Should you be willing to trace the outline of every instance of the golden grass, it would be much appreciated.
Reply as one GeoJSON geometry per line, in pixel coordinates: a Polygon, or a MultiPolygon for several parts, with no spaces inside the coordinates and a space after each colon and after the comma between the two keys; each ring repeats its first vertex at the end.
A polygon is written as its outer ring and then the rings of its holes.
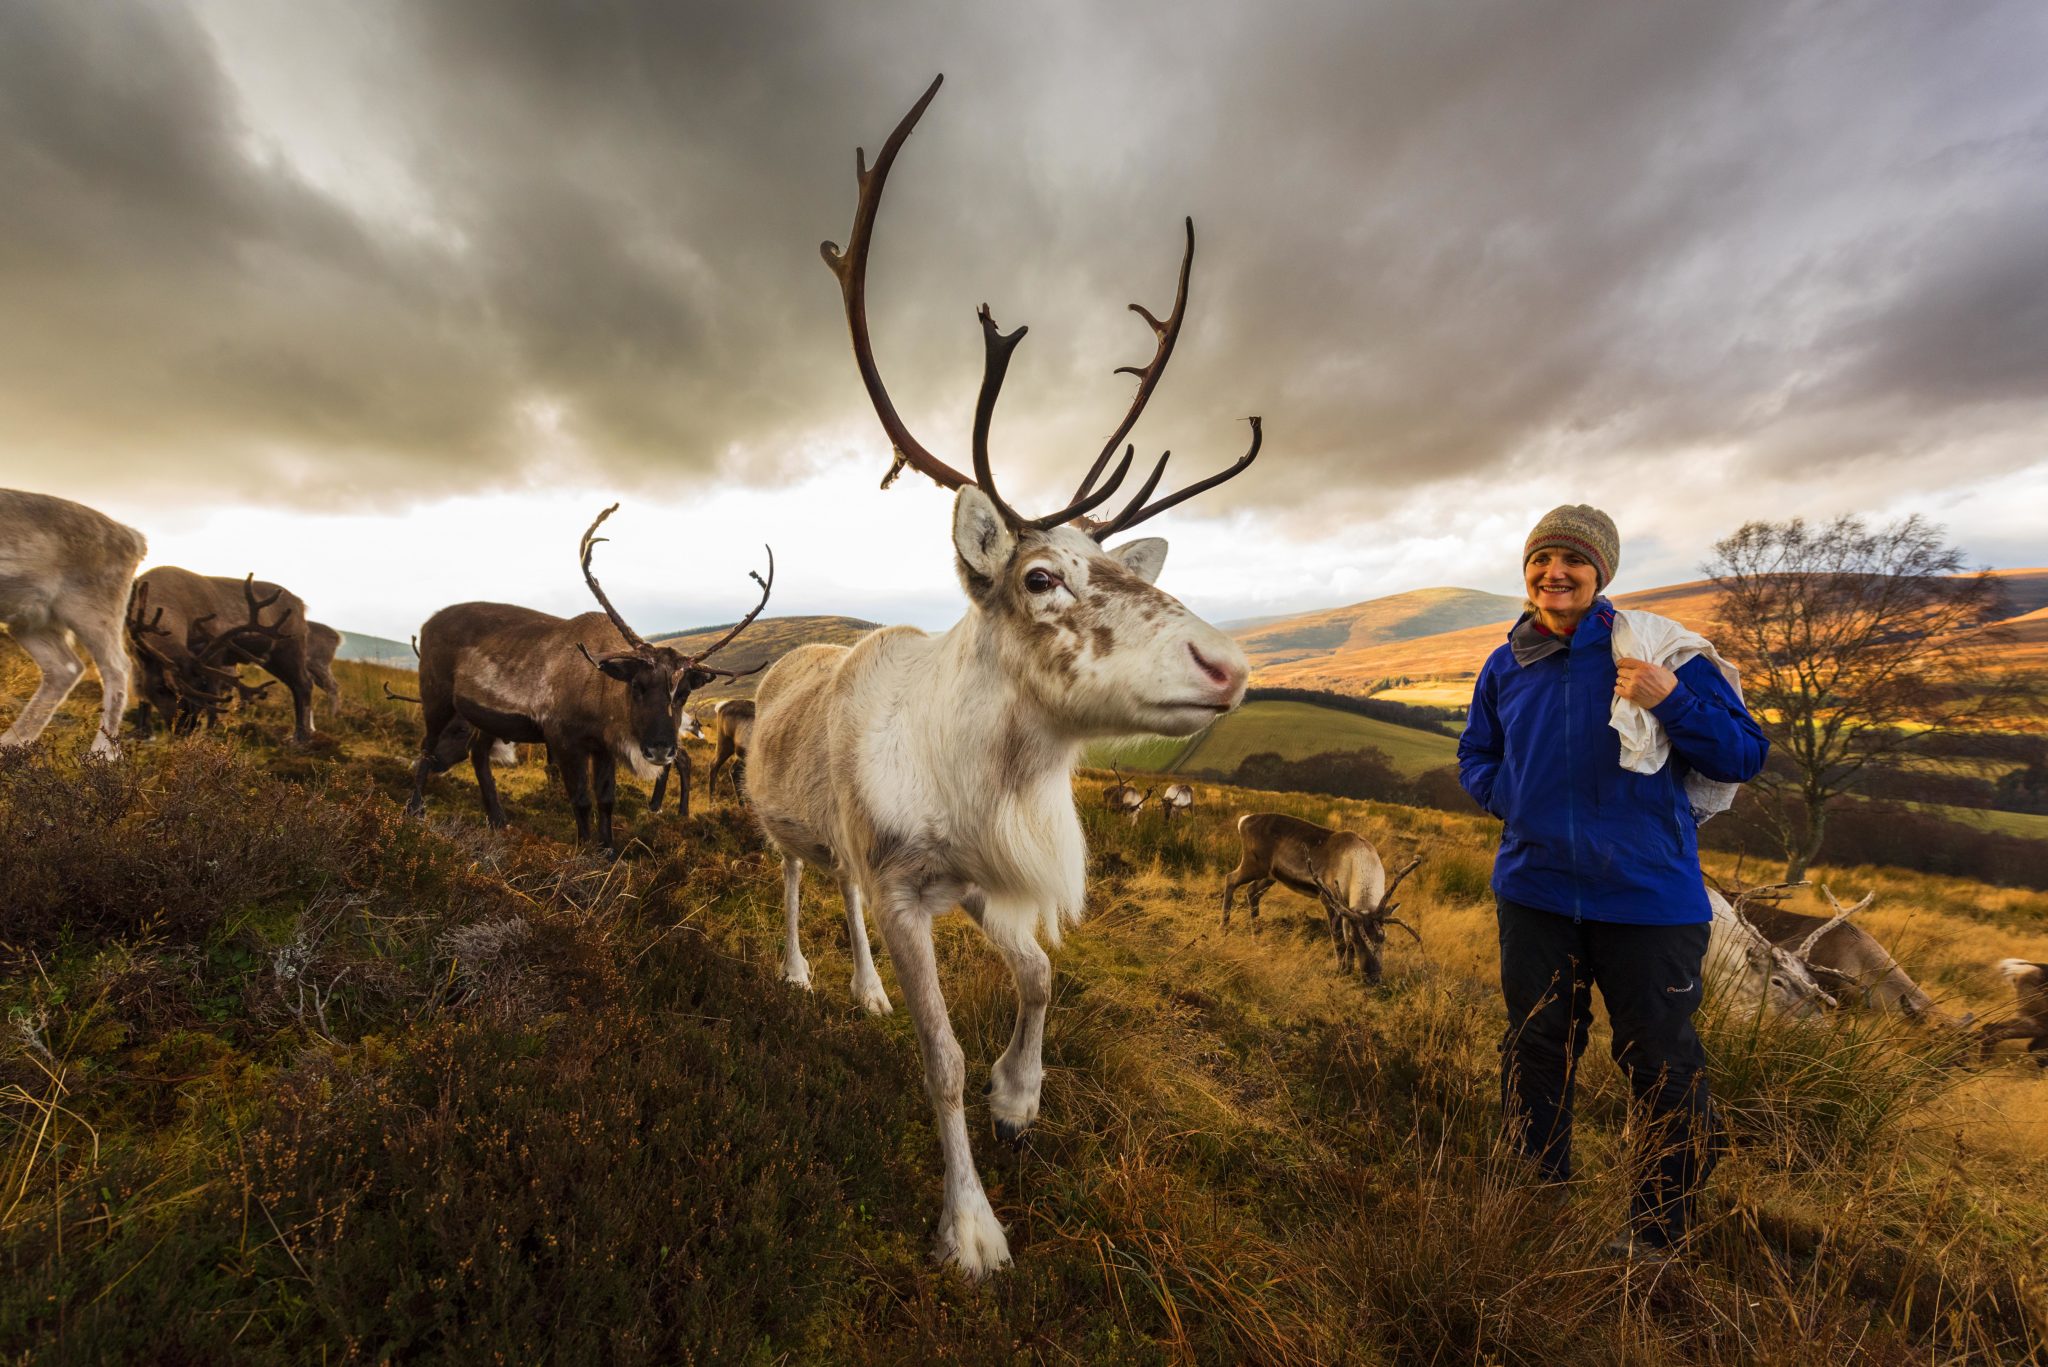
{"type": "MultiPolygon", "coordinates": [[[[1710,1038],[1745,1130],[1714,1180],[1699,1263],[1654,1286],[1600,1254],[1622,1205],[1625,1090],[1596,1042],[1581,1085],[1586,1176],[1558,1203],[1538,1198],[1494,1146],[1497,984],[1487,820],[1407,807],[1211,787],[1186,821],[1125,823],[1092,804],[1105,773],[1076,777],[1094,856],[1089,915],[1057,953],[1042,1121],[1021,1156],[996,1147],[972,1104],[977,1159],[1019,1261],[991,1283],[970,1286],[925,1260],[939,1174],[908,1016],[866,1019],[846,1000],[850,963],[830,882],[807,873],[804,936],[817,990],[793,994],[775,979],[781,920],[775,866],[730,804],[697,794],[687,826],[621,792],[626,859],[608,865],[569,848],[567,806],[533,759],[499,774],[514,829],[485,832],[466,767],[433,780],[427,825],[385,820],[346,889],[259,899],[189,943],[151,934],[43,946],[0,981],[23,1012],[0,1070],[0,1356],[468,1360],[578,1351],[613,1360],[1662,1363],[2043,1361],[2048,1332],[2047,1080],[2009,1044],[1989,1067],[1923,1067],[1918,1036],[1855,1016],[1753,1042],[1716,1021],[1710,1038]],[[1401,898],[1424,943],[1391,939],[1380,989],[1336,976],[1324,920],[1306,900],[1275,888],[1258,934],[1220,927],[1220,875],[1236,861],[1235,815],[1256,806],[1366,833],[1392,861],[1426,856],[1401,898]],[[323,1022],[275,989],[273,955],[331,916],[328,970],[351,970],[323,1022]],[[534,948],[488,973],[448,957],[448,932],[526,919],[534,948]]],[[[1998,958],[2048,958],[2048,895],[1877,867],[1816,870],[1845,899],[1878,892],[1866,924],[1952,1010],[2010,1010],[1998,958]]],[[[231,721],[216,743],[237,772],[392,814],[407,787],[417,710],[381,697],[379,670],[347,666],[321,748],[296,752],[275,700],[231,721]]],[[[1014,998],[1001,965],[962,916],[936,927],[952,1018],[976,1081],[1007,1040],[1014,998]]],[[[168,783],[178,742],[139,744],[125,764],[168,783]]],[[[66,706],[54,743],[84,749],[91,687],[66,706]]],[[[0,649],[0,688],[19,684],[20,666],[0,649]]]]}

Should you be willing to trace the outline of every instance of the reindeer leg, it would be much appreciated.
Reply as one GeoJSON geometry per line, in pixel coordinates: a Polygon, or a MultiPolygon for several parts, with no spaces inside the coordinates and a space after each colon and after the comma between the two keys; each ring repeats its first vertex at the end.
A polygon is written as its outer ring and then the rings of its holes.
{"type": "Polygon", "coordinates": [[[785,853],[783,867],[785,931],[783,961],[783,981],[809,990],[811,986],[809,966],[801,950],[799,931],[801,878],[803,861],[785,853]]]}
{"type": "MultiPolygon", "coordinates": [[[[1048,957],[1026,927],[1014,929],[998,917],[998,933],[989,936],[1010,968],[1019,1002],[1010,1043],[992,1067],[987,1094],[996,1138],[1017,1147],[1038,1117],[1043,1076],[1042,1051],[1044,1022],[1050,994],[1051,969],[1048,957]]],[[[990,927],[984,920],[983,929],[986,934],[990,927]]]]}
{"type": "Polygon", "coordinates": [[[578,843],[587,843],[591,836],[591,797],[589,789],[589,766],[587,756],[580,750],[550,745],[549,749],[575,816],[578,843]]]}
{"type": "Polygon", "coordinates": [[[99,623],[70,623],[73,635],[91,657],[99,673],[101,684],[101,724],[88,753],[115,760],[120,756],[119,731],[130,688],[130,667],[128,653],[122,638],[119,613],[112,618],[114,624],[111,631],[99,623]]]}
{"type": "Polygon", "coordinates": [[[861,891],[858,882],[843,870],[837,877],[844,904],[853,970],[851,991],[853,999],[871,1014],[889,1014],[893,1009],[876,969],[865,923],[861,891]]]}
{"type": "Polygon", "coordinates": [[[593,785],[597,817],[597,835],[599,844],[608,852],[614,855],[618,852],[614,838],[613,821],[616,796],[617,760],[609,749],[593,752],[590,758],[593,775],[593,785]]]}
{"type": "Polygon", "coordinates": [[[922,889],[900,882],[880,888],[882,929],[919,1041],[944,1164],[944,1199],[938,1223],[937,1257],[975,1278],[1011,1262],[1007,1241],[974,1167],[962,1103],[964,1056],[950,1025],[931,940],[931,923],[937,913],[954,903],[959,886],[936,883],[922,889]]]}
{"type": "Polygon", "coordinates": [[[1259,934],[1261,929],[1259,920],[1263,895],[1273,886],[1275,879],[1270,876],[1253,881],[1247,888],[1248,915],[1254,935],[1259,934]]]}
{"type": "Polygon", "coordinates": [[[84,667],[66,640],[63,627],[48,626],[14,632],[14,639],[31,658],[41,674],[35,693],[4,735],[0,735],[0,747],[28,745],[39,737],[59,707],[83,675],[84,667]]]}
{"type": "MultiPolygon", "coordinates": [[[[678,817],[686,822],[691,814],[691,789],[693,762],[689,753],[679,742],[672,765],[677,779],[677,797],[678,817]]],[[[668,770],[664,770],[663,777],[667,776],[668,770]]]]}
{"type": "Polygon", "coordinates": [[[493,829],[502,829],[508,822],[500,801],[491,762],[491,756],[495,741],[480,730],[472,733],[469,751],[483,809],[489,826],[493,829]]]}

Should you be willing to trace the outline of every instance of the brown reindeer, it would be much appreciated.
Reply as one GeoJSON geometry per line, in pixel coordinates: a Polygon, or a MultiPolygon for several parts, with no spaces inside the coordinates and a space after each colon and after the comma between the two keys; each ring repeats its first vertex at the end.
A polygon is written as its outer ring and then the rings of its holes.
{"type": "Polygon", "coordinates": [[[332,696],[338,695],[338,687],[332,672],[332,666],[343,637],[337,629],[320,622],[308,622],[307,627],[307,667],[310,679],[316,687],[332,696]]]}
{"type": "Polygon", "coordinates": [[[1421,942],[1413,928],[1394,918],[1393,890],[1421,863],[1418,855],[1389,882],[1377,849],[1366,838],[1279,813],[1252,813],[1239,818],[1238,827],[1242,848],[1240,863],[1227,878],[1223,896],[1223,927],[1227,932],[1235,890],[1245,887],[1253,931],[1257,934],[1261,899],[1275,882],[1318,901],[1327,915],[1340,971],[1360,970],[1368,983],[1380,982],[1386,926],[1397,926],[1421,942]]]}
{"type": "Polygon", "coordinates": [[[1146,801],[1155,790],[1141,790],[1125,781],[1118,769],[1112,768],[1117,780],[1115,784],[1105,787],[1103,794],[1104,805],[1111,811],[1126,814],[1134,825],[1146,801]]]}
{"type": "Polygon", "coordinates": [[[2013,958],[2000,961],[1997,970],[2013,983],[2018,1011],[2012,1019],[1990,1023],[1980,1027],[1982,1053],[1988,1059],[1999,1040],[2024,1039],[2033,1058],[2043,1069],[2048,1069],[2048,964],[2013,958]]]}
{"type": "Polygon", "coordinates": [[[1165,822],[1170,823],[1176,815],[1183,815],[1189,812],[1194,804],[1195,796],[1193,787],[1184,783],[1173,783],[1160,790],[1158,804],[1165,822]]]}
{"type": "Polygon", "coordinates": [[[603,610],[566,619],[507,603],[471,602],[443,608],[422,625],[418,638],[424,733],[408,811],[423,813],[426,778],[446,767],[440,736],[459,720],[474,730],[469,751],[487,821],[494,829],[507,823],[489,763],[495,742],[544,743],[575,813],[579,841],[594,837],[603,848],[614,851],[613,814],[619,761],[651,783],[664,773],[678,750],[678,718],[690,693],[715,678],[740,676],[703,663],[750,625],[769,599],[774,575],[772,550],[766,579],[753,573],[762,595],[755,608],[711,647],[695,656],[645,641],[614,608],[590,568],[598,530],[618,504],[601,512],[580,540],[579,557],[586,585],[603,610]]]}
{"type": "Polygon", "coordinates": [[[714,710],[717,748],[709,773],[707,796],[714,796],[720,772],[729,762],[732,766],[732,783],[735,802],[742,799],[742,779],[750,746],[755,717],[755,702],[750,697],[721,701],[714,710]]]}
{"type": "Polygon", "coordinates": [[[36,691],[0,739],[0,748],[33,744],[84,673],[80,650],[91,658],[101,678],[101,723],[88,752],[109,759],[119,755],[118,732],[130,685],[130,660],[123,641],[123,621],[131,581],[147,546],[142,534],[84,505],[48,495],[0,489],[0,622],[33,662],[40,676],[36,691]]]}
{"type": "Polygon", "coordinates": [[[128,623],[129,642],[136,663],[138,690],[175,734],[216,719],[222,707],[240,692],[236,670],[240,664],[255,664],[285,686],[294,700],[295,742],[309,742],[315,733],[304,605],[298,597],[280,586],[253,577],[204,576],[176,567],[156,567],[134,580],[128,623]]]}

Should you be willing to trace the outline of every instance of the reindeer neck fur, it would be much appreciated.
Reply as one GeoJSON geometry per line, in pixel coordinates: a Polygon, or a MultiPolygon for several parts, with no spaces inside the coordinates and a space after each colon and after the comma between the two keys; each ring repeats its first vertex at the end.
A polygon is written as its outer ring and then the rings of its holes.
{"type": "Polygon", "coordinates": [[[865,821],[873,831],[871,862],[881,864],[914,849],[939,872],[980,888],[988,902],[983,925],[993,931],[1003,924],[1027,934],[1033,925],[1057,944],[1062,925],[1079,919],[1083,906],[1086,850],[1070,782],[1084,736],[1068,731],[1004,662],[999,625],[977,607],[940,637],[907,630],[877,633],[880,659],[855,673],[856,710],[865,718],[857,748],[862,775],[858,788],[874,804],[865,821]]]}

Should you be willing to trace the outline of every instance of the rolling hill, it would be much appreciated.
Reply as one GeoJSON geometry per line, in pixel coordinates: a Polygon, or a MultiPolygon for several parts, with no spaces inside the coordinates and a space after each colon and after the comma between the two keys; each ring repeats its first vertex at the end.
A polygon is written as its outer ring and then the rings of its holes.
{"type": "Polygon", "coordinates": [[[1493,622],[1511,620],[1519,609],[1518,600],[1506,596],[1459,588],[1426,588],[1329,609],[1274,619],[1256,619],[1232,631],[1256,670],[1304,659],[1318,658],[1338,651],[1357,650],[1414,639],[1493,622]]]}
{"type": "MultiPolygon", "coordinates": [[[[711,662],[721,667],[739,671],[771,664],[802,644],[851,644],[878,626],[874,623],[844,616],[761,617],[711,662]]],[[[688,651],[705,649],[731,628],[731,622],[659,638],[656,643],[688,651]]],[[[720,698],[750,696],[758,680],[758,674],[737,680],[725,681],[697,692],[698,697],[720,698]]]]}
{"type": "MultiPolygon", "coordinates": [[[[1520,605],[1514,599],[1462,590],[1424,590],[1470,595],[1469,604],[1476,612],[1484,599],[1505,606],[1487,620],[1452,629],[1369,640],[1371,629],[1337,643],[1325,620],[1354,613],[1348,620],[1371,622],[1377,615],[1402,620],[1405,595],[1271,622],[1239,635],[1250,655],[1255,649],[1248,638],[1314,640],[1318,631],[1333,643],[1322,648],[1269,649],[1253,656],[1253,686],[1316,688],[1357,694],[1390,677],[1456,683],[1472,679],[1488,654],[1500,644],[1520,605]],[[1380,613],[1372,611],[1379,604],[1391,605],[1380,613]]],[[[2016,667],[2041,668],[2048,662],[2048,568],[1994,571],[2015,614],[2004,621],[2019,637],[2009,661],[2016,667]]],[[[1715,635],[1716,593],[1711,581],[1701,580],[1615,596],[1617,606],[1665,615],[1709,636],[1715,635]]]]}
{"type": "Polygon", "coordinates": [[[1286,701],[1255,701],[1246,704],[1187,741],[1160,737],[1139,737],[1090,746],[1083,762],[1094,768],[1115,765],[1137,773],[1181,773],[1199,770],[1230,775],[1252,754],[1271,751],[1293,761],[1324,752],[1375,749],[1385,752],[1397,770],[1410,777],[1457,761],[1455,739],[1309,703],[1286,701]]]}

